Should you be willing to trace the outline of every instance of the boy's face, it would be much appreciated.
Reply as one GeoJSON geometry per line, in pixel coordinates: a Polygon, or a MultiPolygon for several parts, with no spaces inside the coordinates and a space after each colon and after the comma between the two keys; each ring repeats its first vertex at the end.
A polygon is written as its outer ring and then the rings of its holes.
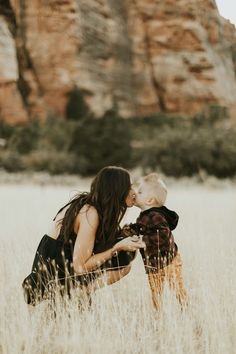
{"type": "Polygon", "coordinates": [[[143,182],[142,182],[137,186],[136,191],[136,195],[134,205],[142,209],[143,208],[147,205],[147,201],[149,200],[151,196],[150,195],[150,188],[147,183],[143,182]]]}

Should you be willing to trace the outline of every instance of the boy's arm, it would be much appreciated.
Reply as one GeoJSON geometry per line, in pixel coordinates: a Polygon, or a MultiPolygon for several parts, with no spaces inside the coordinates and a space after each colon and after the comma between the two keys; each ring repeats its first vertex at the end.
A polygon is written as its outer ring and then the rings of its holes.
{"type": "Polygon", "coordinates": [[[166,219],[161,213],[157,212],[153,212],[150,214],[142,217],[138,217],[136,223],[125,225],[122,229],[122,233],[123,237],[129,237],[135,235],[143,235],[143,240],[147,247],[157,246],[162,244],[168,242],[172,236],[172,234],[169,225],[166,220],[166,219]]]}

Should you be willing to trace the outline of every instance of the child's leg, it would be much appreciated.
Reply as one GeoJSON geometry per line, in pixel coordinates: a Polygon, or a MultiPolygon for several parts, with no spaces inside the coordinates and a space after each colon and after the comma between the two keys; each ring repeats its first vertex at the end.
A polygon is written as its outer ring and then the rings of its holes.
{"type": "Polygon", "coordinates": [[[179,253],[178,253],[171,263],[166,268],[166,274],[170,287],[175,290],[177,298],[182,307],[186,306],[188,301],[187,300],[187,293],[185,289],[182,273],[182,261],[179,253]]]}
{"type": "Polygon", "coordinates": [[[159,310],[161,306],[163,289],[164,284],[165,274],[162,269],[159,272],[153,273],[152,272],[148,273],[148,278],[151,291],[152,299],[153,304],[156,309],[159,310]]]}
{"type": "Polygon", "coordinates": [[[168,281],[170,288],[176,292],[176,297],[181,305],[183,307],[187,305],[188,301],[187,297],[187,293],[185,289],[182,273],[182,261],[180,255],[178,253],[171,263],[167,266],[155,273],[149,273],[148,276],[149,283],[151,290],[152,295],[152,299],[155,309],[159,310],[161,306],[164,283],[165,279],[168,281]]]}

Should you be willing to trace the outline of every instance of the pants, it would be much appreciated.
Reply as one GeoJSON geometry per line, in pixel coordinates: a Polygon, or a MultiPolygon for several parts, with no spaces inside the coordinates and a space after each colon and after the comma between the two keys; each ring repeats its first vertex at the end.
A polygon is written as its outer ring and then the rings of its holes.
{"type": "Polygon", "coordinates": [[[149,284],[151,289],[152,299],[154,307],[158,310],[160,309],[162,301],[162,295],[165,281],[167,281],[171,289],[175,290],[176,296],[182,308],[187,305],[187,294],[184,285],[182,274],[182,261],[180,255],[181,254],[177,254],[169,265],[161,269],[157,272],[150,272],[148,275],[149,284]]]}

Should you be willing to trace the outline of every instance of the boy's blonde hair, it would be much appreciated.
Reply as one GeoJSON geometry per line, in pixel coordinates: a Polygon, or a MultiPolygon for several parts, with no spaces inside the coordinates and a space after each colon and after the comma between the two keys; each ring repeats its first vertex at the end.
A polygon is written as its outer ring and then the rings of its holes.
{"type": "Polygon", "coordinates": [[[165,203],[167,195],[167,188],[165,184],[162,179],[161,179],[157,173],[151,173],[146,176],[142,177],[141,181],[146,183],[148,184],[155,199],[159,206],[163,206],[165,203]]]}

